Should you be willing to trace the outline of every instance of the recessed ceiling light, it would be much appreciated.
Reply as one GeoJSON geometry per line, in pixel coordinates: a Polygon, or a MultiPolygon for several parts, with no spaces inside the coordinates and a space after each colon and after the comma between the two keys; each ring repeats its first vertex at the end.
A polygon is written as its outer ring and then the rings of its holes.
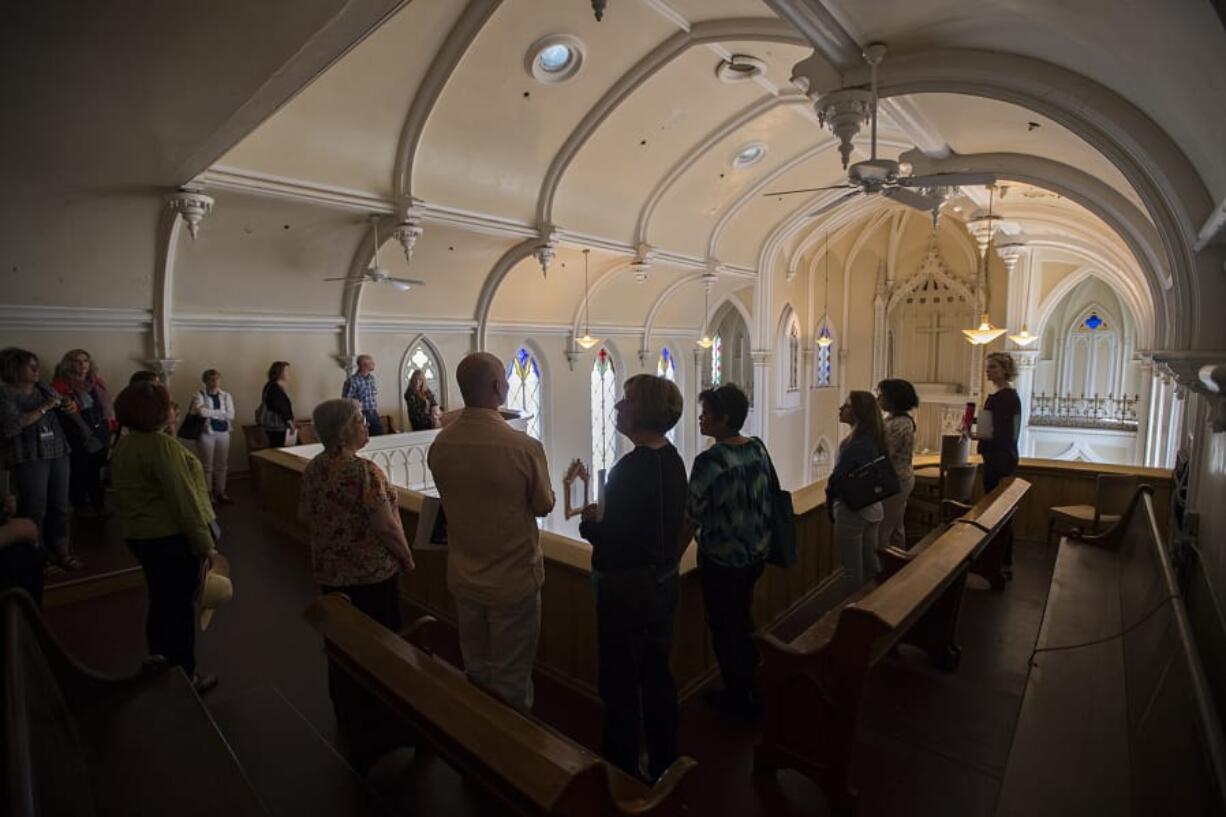
{"type": "Polygon", "coordinates": [[[764,61],[753,56],[737,54],[721,61],[716,68],[716,76],[725,83],[735,83],[749,81],[763,74],[767,67],[764,61]]]}
{"type": "Polygon", "coordinates": [[[760,161],[767,154],[767,147],[765,143],[759,142],[753,142],[744,146],[735,153],[731,162],[734,169],[744,169],[760,161]]]}
{"type": "Polygon", "coordinates": [[[564,81],[574,76],[579,70],[584,60],[584,48],[582,42],[572,35],[557,34],[544,37],[533,44],[525,56],[525,69],[537,80],[544,83],[555,83],[564,81]]]}

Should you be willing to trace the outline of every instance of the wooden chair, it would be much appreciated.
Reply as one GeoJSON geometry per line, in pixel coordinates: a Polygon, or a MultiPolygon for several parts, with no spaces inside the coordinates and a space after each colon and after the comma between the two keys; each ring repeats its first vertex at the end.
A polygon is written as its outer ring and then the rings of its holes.
{"type": "Polygon", "coordinates": [[[939,465],[935,466],[924,466],[913,470],[917,491],[940,495],[944,474],[950,466],[967,464],[969,461],[970,443],[969,439],[959,434],[942,436],[939,465]]]}
{"type": "Polygon", "coordinates": [[[1137,489],[1138,479],[1135,475],[1098,474],[1097,479],[1094,505],[1075,505],[1050,507],[1048,520],[1047,543],[1049,548],[1059,525],[1082,533],[1095,534],[1102,532],[1100,526],[1109,527],[1118,523],[1137,489]]]}
{"type": "Polygon", "coordinates": [[[927,515],[932,524],[944,518],[943,507],[946,502],[969,504],[973,498],[978,464],[951,465],[945,468],[939,480],[940,492],[933,494],[921,493],[917,496],[914,492],[908,502],[909,506],[927,515]]]}

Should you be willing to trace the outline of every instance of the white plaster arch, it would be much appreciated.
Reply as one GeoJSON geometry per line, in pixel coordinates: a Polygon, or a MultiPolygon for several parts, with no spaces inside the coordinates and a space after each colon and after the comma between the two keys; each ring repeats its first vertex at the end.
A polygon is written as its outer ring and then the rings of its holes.
{"type": "Polygon", "coordinates": [[[754,102],[709,133],[684,155],[657,183],[642,206],[636,223],[634,244],[649,243],[649,229],[651,219],[659,203],[668,191],[688,169],[728,136],[761,116],[782,105],[809,105],[809,99],[796,91],[766,97],[754,102]]]}
{"type": "MultiPolygon", "coordinates": [[[[1084,282],[1092,278],[1096,278],[1109,286],[1112,285],[1111,276],[1103,274],[1102,269],[1096,266],[1086,265],[1075,270],[1062,279],[1048,294],[1043,300],[1036,312],[1035,333],[1041,337],[1054,314],[1066,297],[1084,282]]],[[[1122,305],[1131,312],[1134,324],[1138,333],[1138,346],[1141,346],[1143,326],[1139,316],[1127,299],[1121,298],[1122,305]]],[[[1112,318],[1117,319],[1112,310],[1104,310],[1112,318]]],[[[1059,327],[1062,335],[1068,327],[1059,327]]],[[[1120,290],[1113,290],[1118,298],[1120,290]]]]}
{"type": "MultiPolygon", "coordinates": [[[[375,254],[373,231],[369,229],[364,231],[356,247],[345,278],[359,282],[351,286],[343,286],[342,301],[342,312],[345,321],[342,339],[342,349],[337,361],[348,371],[356,365],[355,359],[360,347],[360,321],[361,299],[365,286],[364,274],[375,254]]],[[[384,237],[384,244],[395,221],[395,217],[383,215],[378,218],[377,227],[379,234],[384,237]]]]}
{"type": "Polygon", "coordinates": [[[477,325],[475,337],[476,351],[485,351],[488,331],[489,313],[499,286],[513,267],[525,258],[529,257],[541,241],[539,237],[529,237],[509,248],[498,260],[487,276],[478,297],[474,315],[477,325]]]}
{"type": "MultiPolygon", "coordinates": [[[[1027,183],[1059,194],[1081,206],[1104,222],[1127,246],[1146,281],[1150,301],[1154,304],[1153,317],[1153,337],[1157,343],[1171,343],[1171,324],[1177,314],[1184,314],[1186,295],[1179,287],[1167,286],[1162,271],[1166,267],[1163,243],[1154,224],[1122,195],[1101,181],[1075,168],[1043,158],[1018,154],[996,154],[956,155],[944,160],[930,160],[915,152],[906,156],[924,172],[944,172],[957,170],[994,172],[1001,179],[1027,183]]],[[[1022,208],[1031,212],[1031,218],[1041,218],[1030,208],[1022,208]]]]}
{"type": "Polygon", "coordinates": [[[469,0],[459,18],[445,37],[428,70],[418,87],[403,124],[397,148],[392,180],[393,197],[404,204],[411,202],[413,188],[413,173],[420,143],[431,114],[448,81],[475,38],[503,0],[469,0]]]}
{"type": "MultiPolygon", "coordinates": [[[[1112,90],[1070,70],[1037,59],[1011,54],[970,49],[932,49],[891,55],[877,71],[881,98],[920,93],[970,94],[1015,104],[1040,113],[1069,129],[1114,164],[1137,193],[1157,229],[1166,263],[1146,272],[1158,273],[1153,285],[1163,286],[1165,277],[1158,270],[1170,269],[1176,310],[1168,308],[1161,334],[1171,348],[1188,348],[1201,334],[1199,309],[1202,278],[1221,274],[1213,257],[1196,255],[1194,247],[1200,225],[1214,207],[1203,180],[1169,135],[1141,111],[1112,90]]],[[[844,78],[850,84],[868,82],[867,67],[857,67],[844,78]]]]}
{"type": "Polygon", "coordinates": [[[775,344],[779,351],[774,360],[776,371],[777,385],[775,397],[776,409],[793,410],[800,408],[800,398],[804,381],[804,350],[806,342],[796,311],[788,301],[782,306],[777,324],[775,344]],[[789,382],[791,363],[790,350],[787,345],[793,327],[797,335],[797,384],[795,389],[789,389],[789,382]]]}
{"type": "Polygon", "coordinates": [[[774,17],[712,20],[696,23],[687,30],[678,31],[642,58],[614,83],[579,122],[555,155],[542,180],[537,203],[537,225],[542,228],[553,223],[553,203],[563,175],[581,148],[611,113],[648,79],[692,47],[720,41],[762,41],[804,45],[805,39],[785,21],[774,17]]]}
{"type": "Polygon", "coordinates": [[[580,326],[589,301],[593,298],[605,287],[613,282],[616,277],[630,268],[630,262],[625,260],[618,260],[608,269],[602,273],[590,285],[588,293],[580,297],[572,319],[572,337],[578,337],[580,326]]]}

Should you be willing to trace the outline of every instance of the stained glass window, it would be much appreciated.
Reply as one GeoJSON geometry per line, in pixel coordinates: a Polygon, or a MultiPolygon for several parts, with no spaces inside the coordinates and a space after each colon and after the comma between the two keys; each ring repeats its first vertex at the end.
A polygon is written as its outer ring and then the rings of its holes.
{"type": "MultiPolygon", "coordinates": [[[[671,382],[676,383],[676,370],[675,361],[672,352],[668,347],[663,347],[657,365],[657,376],[665,378],[671,382]]],[[[665,434],[669,442],[675,445],[676,425],[665,434]]]]}
{"type": "Polygon", "coordinates": [[[596,492],[599,490],[599,471],[611,469],[616,459],[616,431],[614,405],[617,400],[617,383],[612,357],[606,348],[602,347],[597,353],[590,376],[592,445],[593,459],[591,474],[596,483],[596,492]]]}
{"type": "Polygon", "coordinates": [[[516,353],[507,368],[508,394],[506,402],[507,407],[530,417],[526,430],[529,435],[536,439],[541,440],[541,424],[542,386],[539,365],[527,348],[521,347],[516,353]]]}
{"type": "Polygon", "coordinates": [[[1084,326],[1091,331],[1097,330],[1105,325],[1105,321],[1094,312],[1093,311],[1084,321],[1084,326]]]}
{"type": "Polygon", "coordinates": [[[713,339],[713,344],[711,348],[711,386],[715,387],[722,384],[723,366],[723,341],[720,335],[716,334],[713,339]]]}
{"type": "Polygon", "coordinates": [[[815,358],[815,378],[814,383],[816,387],[828,387],[832,385],[833,366],[834,336],[828,322],[824,318],[817,335],[817,346],[815,358]]]}
{"type": "Polygon", "coordinates": [[[788,346],[789,362],[787,391],[792,392],[799,390],[799,360],[800,354],[798,325],[793,321],[788,333],[788,346]]]}

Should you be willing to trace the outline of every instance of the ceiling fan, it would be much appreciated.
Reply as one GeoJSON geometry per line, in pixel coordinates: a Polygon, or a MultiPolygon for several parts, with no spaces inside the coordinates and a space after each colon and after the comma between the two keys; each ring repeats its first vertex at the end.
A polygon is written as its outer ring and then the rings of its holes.
{"type": "Polygon", "coordinates": [[[355,286],[362,283],[386,283],[402,291],[408,291],[414,286],[424,286],[426,282],[420,280],[391,276],[386,268],[382,267],[379,262],[379,243],[377,227],[378,216],[372,216],[371,221],[375,246],[373,264],[365,270],[360,277],[336,277],[322,279],[327,282],[344,281],[346,286],[355,286]]]}
{"type": "MultiPolygon", "coordinates": [[[[878,96],[877,69],[887,52],[883,43],[873,43],[865,48],[863,55],[871,70],[871,155],[869,159],[851,164],[848,168],[848,180],[844,184],[803,189],[768,192],[763,196],[778,196],[827,190],[847,189],[849,192],[823,205],[807,215],[814,217],[834,209],[858,196],[879,194],[910,207],[931,213],[935,222],[942,204],[949,195],[949,188],[967,185],[991,185],[996,183],[996,175],[989,173],[938,173],[918,176],[910,175],[909,166],[906,173],[898,161],[877,157],[878,96]]],[[[817,106],[822,119],[826,118],[822,100],[818,100],[817,106]]],[[[850,140],[850,134],[843,138],[850,140]]]]}

